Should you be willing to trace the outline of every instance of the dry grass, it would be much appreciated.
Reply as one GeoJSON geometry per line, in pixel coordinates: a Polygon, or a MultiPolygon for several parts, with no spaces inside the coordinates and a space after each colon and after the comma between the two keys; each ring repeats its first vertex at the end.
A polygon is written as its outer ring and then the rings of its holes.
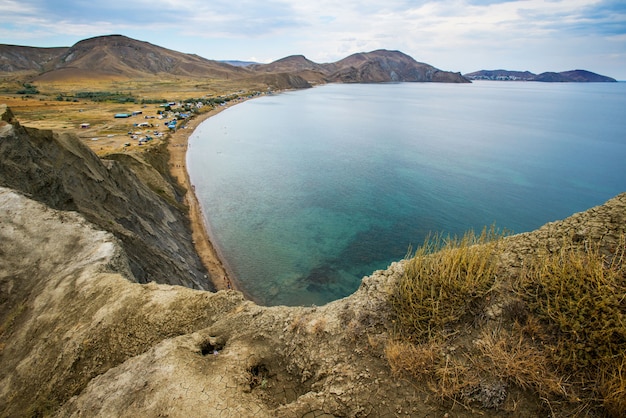
{"type": "MultiPolygon", "coordinates": [[[[154,77],[138,80],[80,79],[52,82],[34,82],[39,94],[27,95],[15,94],[29,78],[22,79],[18,76],[4,77],[0,76],[0,103],[7,104],[23,126],[74,133],[84,140],[85,144],[100,155],[126,151],[124,145],[128,140],[127,132],[142,118],[120,119],[113,118],[114,113],[128,113],[140,109],[143,101],[165,100],[172,101],[180,101],[192,98],[213,97],[221,95],[228,95],[241,90],[253,91],[258,90],[265,91],[268,87],[257,83],[232,80],[185,78],[173,78],[167,79],[154,77]],[[97,102],[84,98],[76,98],[77,94],[86,92],[107,92],[134,99],[134,102],[117,103],[113,100],[97,102]],[[90,123],[91,129],[80,129],[81,123],[90,123]]],[[[148,104],[147,114],[155,115],[159,104],[148,104]]]]}
{"type": "Polygon", "coordinates": [[[392,305],[397,319],[398,333],[405,339],[418,342],[445,334],[447,327],[460,320],[465,315],[475,313],[480,303],[495,283],[496,273],[496,261],[497,235],[494,228],[484,229],[478,237],[473,232],[467,233],[460,239],[436,237],[427,239],[424,245],[416,251],[415,255],[409,262],[395,292],[392,296],[392,305]]]}
{"type": "Polygon", "coordinates": [[[526,266],[509,284],[496,283],[498,244],[492,229],[477,237],[470,233],[460,240],[429,240],[411,261],[391,300],[395,315],[395,334],[387,344],[385,352],[393,372],[427,383],[434,398],[503,409],[508,387],[515,387],[535,397],[536,403],[552,414],[558,411],[569,416],[598,415],[620,417],[626,409],[626,249],[624,237],[610,255],[603,255],[598,248],[575,246],[565,242],[557,253],[541,252],[526,260],[526,266]],[[486,307],[495,300],[505,305],[498,321],[480,322],[486,307]],[[469,327],[478,323],[483,325],[477,337],[463,337],[469,327]]]}
{"type": "Polygon", "coordinates": [[[535,317],[534,338],[542,343],[547,363],[562,376],[567,376],[570,384],[583,404],[596,405],[599,399],[611,416],[620,416],[626,409],[626,376],[624,372],[626,353],[626,246],[623,238],[611,256],[602,255],[598,248],[591,246],[581,248],[564,245],[557,253],[544,253],[531,262],[517,284],[520,297],[527,304],[531,317],[535,317]]]}
{"type": "Polygon", "coordinates": [[[434,340],[421,344],[416,344],[396,339],[388,342],[385,348],[385,354],[394,373],[398,375],[406,374],[412,377],[417,381],[425,383],[431,391],[440,401],[457,398],[462,391],[468,387],[475,386],[478,382],[477,376],[470,374],[471,370],[458,358],[447,353],[445,345],[442,341],[434,340]]]}
{"type": "Polygon", "coordinates": [[[514,384],[523,389],[532,389],[544,399],[552,398],[556,396],[567,396],[566,388],[562,378],[547,366],[543,349],[537,346],[520,332],[509,332],[505,330],[498,330],[495,332],[485,331],[475,343],[481,356],[473,359],[474,363],[483,373],[514,384]]]}

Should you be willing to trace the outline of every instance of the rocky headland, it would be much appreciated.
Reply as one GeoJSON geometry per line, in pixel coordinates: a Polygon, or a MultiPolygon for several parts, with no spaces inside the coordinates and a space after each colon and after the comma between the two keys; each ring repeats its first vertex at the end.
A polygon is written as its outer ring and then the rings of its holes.
{"type": "MultiPolygon", "coordinates": [[[[540,391],[503,374],[489,374],[455,398],[439,398],[426,381],[413,380],[390,367],[386,347],[395,334],[395,324],[390,299],[408,261],[400,261],[363,279],[361,287],[351,296],[320,307],[261,307],[232,290],[213,292],[193,246],[182,190],[165,168],[168,156],[165,147],[155,147],[143,160],[127,154],[100,159],[72,135],[22,127],[5,106],[0,123],[0,416],[121,416],[222,417],[441,416],[567,416],[579,406],[565,395],[562,402],[545,402],[540,391]]],[[[621,194],[603,205],[547,225],[535,231],[505,238],[498,248],[499,284],[482,302],[478,313],[459,325],[460,336],[436,356],[478,358],[480,342],[489,333],[511,325],[514,301],[506,298],[508,280],[516,276],[530,258],[541,251],[558,251],[560,247],[596,245],[610,255],[621,245],[626,226],[626,194],[621,194]]],[[[607,412],[597,407],[583,410],[587,415],[602,416],[607,412]]],[[[608,406],[620,408],[619,399],[608,406]]]]}
{"type": "Polygon", "coordinates": [[[589,71],[580,69],[560,72],[545,72],[537,74],[527,71],[514,71],[499,69],[501,70],[481,70],[463,75],[470,80],[515,81],[557,82],[618,82],[613,78],[589,71]]]}

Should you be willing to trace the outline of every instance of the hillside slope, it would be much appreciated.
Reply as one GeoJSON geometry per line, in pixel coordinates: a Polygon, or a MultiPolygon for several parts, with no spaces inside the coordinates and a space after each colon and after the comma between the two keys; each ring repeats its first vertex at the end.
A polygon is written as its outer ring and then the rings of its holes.
{"type": "Polygon", "coordinates": [[[469,81],[460,74],[440,70],[428,64],[418,62],[411,57],[398,51],[377,50],[369,53],[360,53],[354,54],[329,66],[332,71],[330,80],[337,82],[366,82],[370,83],[385,82],[433,82],[468,83],[469,81]]]}
{"type": "Polygon", "coordinates": [[[160,283],[178,284],[193,288],[212,289],[210,282],[190,240],[191,234],[184,207],[180,203],[184,191],[176,189],[167,172],[158,172],[153,166],[159,166],[158,160],[167,161],[165,144],[150,150],[143,161],[127,155],[112,156],[107,160],[101,160],[72,134],[61,134],[22,127],[6,106],[0,104],[0,185],[21,191],[55,209],[78,211],[90,221],[111,232],[118,238],[129,255],[129,260],[135,279],[143,283],[153,281],[160,283]],[[152,159],[154,164],[147,163],[152,159]]]}
{"type": "Polygon", "coordinates": [[[71,71],[73,77],[92,77],[98,75],[113,75],[128,78],[140,78],[149,75],[172,75],[194,77],[224,78],[248,73],[244,69],[215,61],[210,60],[194,55],[182,53],[119,35],[109,35],[82,40],[71,47],[58,58],[54,65],[55,69],[42,74],[33,81],[50,81],[63,79],[65,73],[71,71]]]}
{"type": "Polygon", "coordinates": [[[68,49],[67,47],[49,48],[42,48],[23,46],[0,44],[0,72],[15,72],[20,71],[40,73],[50,69],[59,57],[63,55],[68,49]]]}

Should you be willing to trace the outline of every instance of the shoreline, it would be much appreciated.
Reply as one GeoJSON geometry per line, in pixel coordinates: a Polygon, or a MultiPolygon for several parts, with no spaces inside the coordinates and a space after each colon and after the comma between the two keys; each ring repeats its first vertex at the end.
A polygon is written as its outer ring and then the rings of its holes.
{"type": "Polygon", "coordinates": [[[232,104],[222,107],[214,108],[206,112],[192,117],[185,122],[186,129],[180,128],[170,135],[168,144],[170,173],[187,192],[184,197],[184,203],[189,209],[188,218],[191,225],[193,243],[200,260],[209,273],[209,281],[217,291],[230,289],[242,291],[233,277],[212,241],[203,215],[201,206],[192,185],[186,165],[186,157],[189,146],[189,139],[191,135],[200,124],[209,118],[234,105],[232,104]]]}

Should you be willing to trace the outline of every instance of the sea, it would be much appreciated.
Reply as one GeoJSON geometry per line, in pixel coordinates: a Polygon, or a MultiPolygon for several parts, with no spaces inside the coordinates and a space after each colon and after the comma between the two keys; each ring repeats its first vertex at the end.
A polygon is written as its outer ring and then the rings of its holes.
{"type": "Polygon", "coordinates": [[[485,226],[512,233],[529,231],[600,204],[626,190],[626,83],[553,83],[478,81],[468,84],[414,83],[374,84],[334,84],[264,96],[232,106],[202,123],[191,136],[186,160],[190,177],[202,206],[211,239],[240,289],[251,299],[263,305],[317,306],[348,296],[358,288],[363,277],[407,256],[433,234],[459,236],[470,230],[480,232],[485,226]]]}

